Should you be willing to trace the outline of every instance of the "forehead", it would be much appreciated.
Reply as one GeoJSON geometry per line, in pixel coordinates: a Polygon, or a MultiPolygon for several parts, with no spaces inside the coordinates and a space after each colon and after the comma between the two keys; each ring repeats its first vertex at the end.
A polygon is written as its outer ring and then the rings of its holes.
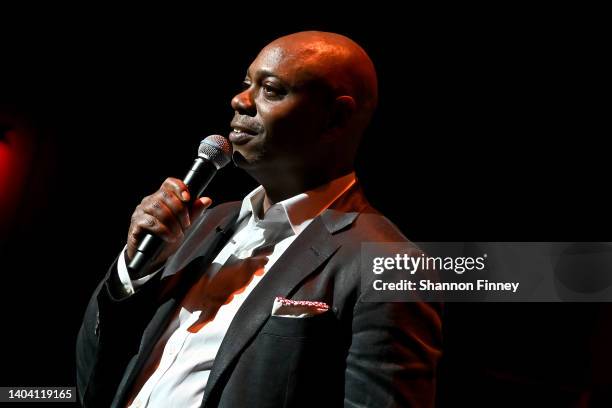
{"type": "Polygon", "coordinates": [[[284,81],[290,84],[298,84],[318,77],[317,72],[317,57],[315,51],[307,48],[302,48],[288,47],[280,45],[271,44],[263,49],[251,64],[248,70],[248,75],[253,78],[263,75],[266,76],[275,76],[284,81]]]}

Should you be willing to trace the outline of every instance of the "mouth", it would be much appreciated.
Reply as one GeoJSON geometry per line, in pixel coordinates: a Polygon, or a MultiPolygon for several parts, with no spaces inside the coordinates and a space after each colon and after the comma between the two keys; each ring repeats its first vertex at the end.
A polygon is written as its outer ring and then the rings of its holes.
{"type": "Polygon", "coordinates": [[[246,143],[253,138],[259,133],[254,130],[240,125],[232,125],[232,130],[229,134],[229,140],[234,144],[241,145],[246,143]]]}

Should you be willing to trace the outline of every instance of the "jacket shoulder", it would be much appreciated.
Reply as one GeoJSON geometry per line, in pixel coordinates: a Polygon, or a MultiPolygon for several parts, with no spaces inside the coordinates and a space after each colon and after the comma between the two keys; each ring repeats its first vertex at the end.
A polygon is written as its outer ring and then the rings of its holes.
{"type": "Polygon", "coordinates": [[[406,237],[395,224],[377,210],[372,207],[368,207],[358,215],[353,224],[353,234],[360,237],[365,241],[372,242],[409,242],[406,237]]]}
{"type": "Polygon", "coordinates": [[[335,201],[323,215],[324,221],[332,233],[338,236],[342,236],[342,240],[355,241],[358,243],[365,242],[404,242],[409,241],[402,233],[397,226],[371,205],[365,195],[360,183],[355,183],[351,188],[335,201]]]}

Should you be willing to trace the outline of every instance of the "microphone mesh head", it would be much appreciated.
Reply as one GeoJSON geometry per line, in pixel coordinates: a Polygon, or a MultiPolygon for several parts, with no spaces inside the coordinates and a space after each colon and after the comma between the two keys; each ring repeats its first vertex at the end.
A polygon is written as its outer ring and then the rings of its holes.
{"type": "Polygon", "coordinates": [[[210,135],[201,141],[198,151],[198,155],[209,160],[219,169],[230,163],[232,152],[232,147],[228,140],[224,137],[219,135],[210,135]]]}

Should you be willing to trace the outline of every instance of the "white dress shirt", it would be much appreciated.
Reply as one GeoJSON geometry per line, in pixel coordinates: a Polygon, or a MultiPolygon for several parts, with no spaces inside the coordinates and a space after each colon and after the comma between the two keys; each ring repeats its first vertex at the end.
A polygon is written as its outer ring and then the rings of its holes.
{"type": "MultiPolygon", "coordinates": [[[[243,199],[238,219],[245,219],[200,279],[188,292],[177,311],[157,343],[133,386],[129,407],[200,407],[204,394],[204,390],[216,355],[232,320],[247,297],[267,272],[312,220],[324,210],[355,183],[355,174],[351,173],[313,190],[292,197],[271,206],[262,218],[258,216],[262,211],[264,191],[260,185],[243,199]]],[[[118,273],[127,295],[131,294],[155,274],[136,280],[130,280],[123,254],[119,257],[118,273]]]]}

